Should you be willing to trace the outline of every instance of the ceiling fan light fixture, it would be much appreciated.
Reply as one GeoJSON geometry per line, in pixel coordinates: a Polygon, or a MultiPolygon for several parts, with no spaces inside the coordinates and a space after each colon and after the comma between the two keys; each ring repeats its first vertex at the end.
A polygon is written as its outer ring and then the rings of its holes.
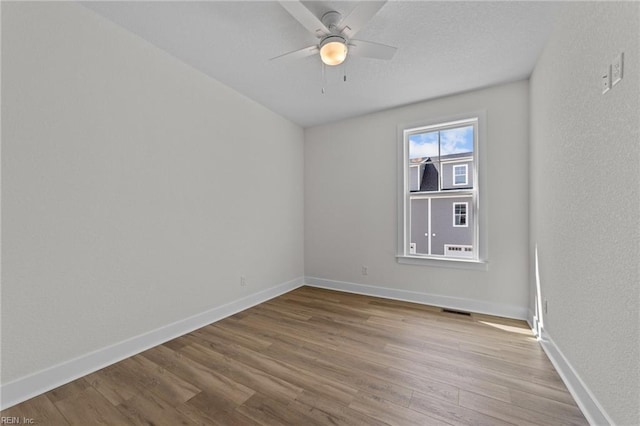
{"type": "Polygon", "coordinates": [[[348,50],[345,38],[334,35],[326,37],[321,43],[320,48],[320,56],[323,63],[330,66],[334,66],[343,63],[347,56],[348,50]]]}

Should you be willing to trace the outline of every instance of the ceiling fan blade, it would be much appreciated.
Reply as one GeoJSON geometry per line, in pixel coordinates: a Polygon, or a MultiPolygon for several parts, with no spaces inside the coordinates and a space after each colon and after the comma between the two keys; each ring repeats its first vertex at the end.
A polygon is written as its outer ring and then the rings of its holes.
{"type": "Polygon", "coordinates": [[[309,31],[317,37],[321,37],[330,33],[329,29],[308,9],[298,0],[283,0],[279,2],[281,6],[309,31]]]}
{"type": "Polygon", "coordinates": [[[379,59],[387,60],[391,60],[397,50],[397,48],[390,46],[377,43],[359,40],[350,40],[349,43],[348,53],[349,55],[379,59]]]}
{"type": "Polygon", "coordinates": [[[338,24],[338,30],[349,38],[353,37],[358,31],[372,19],[385,4],[386,0],[382,1],[367,1],[359,3],[358,4],[349,15],[338,24]]]}
{"type": "Polygon", "coordinates": [[[294,59],[298,59],[306,57],[311,56],[318,53],[319,51],[318,47],[315,45],[310,46],[294,51],[290,52],[271,58],[270,61],[274,60],[278,60],[287,59],[285,60],[294,59]]]}

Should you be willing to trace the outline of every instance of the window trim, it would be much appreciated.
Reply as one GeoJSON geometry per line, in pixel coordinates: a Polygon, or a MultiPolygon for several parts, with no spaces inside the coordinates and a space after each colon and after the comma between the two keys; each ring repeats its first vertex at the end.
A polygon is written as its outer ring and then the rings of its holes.
{"type": "MultiPolygon", "coordinates": [[[[487,271],[489,263],[488,248],[488,222],[486,213],[487,197],[486,174],[485,170],[486,158],[486,127],[487,115],[486,110],[477,110],[464,113],[430,118],[419,122],[399,123],[397,127],[397,156],[396,160],[397,172],[397,228],[396,261],[401,264],[473,270],[487,271]],[[473,181],[476,186],[473,202],[474,208],[474,219],[477,223],[474,238],[477,248],[477,254],[475,259],[452,258],[409,254],[407,228],[410,221],[410,210],[408,203],[408,194],[404,192],[408,182],[408,168],[406,162],[408,158],[408,139],[404,139],[408,130],[422,132],[437,128],[442,129],[441,124],[446,124],[456,127],[472,119],[477,119],[477,124],[474,145],[474,150],[476,165],[473,171],[473,181]]],[[[463,188],[447,191],[452,195],[456,193],[467,193],[463,188]]]]}
{"type": "Polygon", "coordinates": [[[452,186],[467,186],[468,184],[468,164],[464,163],[466,164],[452,164],[452,186]],[[458,168],[459,167],[463,167],[464,169],[464,182],[462,183],[456,183],[456,168],[458,168]]]}

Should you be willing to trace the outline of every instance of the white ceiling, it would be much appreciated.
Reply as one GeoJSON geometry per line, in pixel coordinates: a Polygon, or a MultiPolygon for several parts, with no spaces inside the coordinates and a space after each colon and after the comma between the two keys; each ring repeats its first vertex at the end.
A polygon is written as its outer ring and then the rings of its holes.
{"type": "MultiPolygon", "coordinates": [[[[269,61],[272,57],[314,44],[318,41],[275,1],[155,2],[88,2],[83,4],[183,61],[305,128],[406,104],[525,78],[529,76],[552,28],[559,6],[557,2],[479,1],[466,2],[406,1],[388,1],[355,38],[394,46],[399,49],[391,61],[356,57],[346,61],[347,83],[342,81],[342,66],[327,68],[324,94],[320,59],[316,56],[290,61],[269,61]]],[[[303,2],[317,17],[329,10],[338,10],[346,16],[358,2],[333,1],[303,2]]]]}

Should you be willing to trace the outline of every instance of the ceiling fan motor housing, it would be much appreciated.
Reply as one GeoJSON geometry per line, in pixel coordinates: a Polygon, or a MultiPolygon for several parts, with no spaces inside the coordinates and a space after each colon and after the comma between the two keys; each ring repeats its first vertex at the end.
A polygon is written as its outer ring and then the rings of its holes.
{"type": "Polygon", "coordinates": [[[329,11],[324,14],[321,18],[321,22],[332,32],[337,28],[338,23],[342,20],[342,14],[336,11],[329,11]]]}
{"type": "Polygon", "coordinates": [[[325,36],[321,41],[319,45],[320,49],[327,44],[336,42],[341,43],[347,45],[347,41],[345,37],[338,35],[333,34],[331,35],[325,36]]]}

